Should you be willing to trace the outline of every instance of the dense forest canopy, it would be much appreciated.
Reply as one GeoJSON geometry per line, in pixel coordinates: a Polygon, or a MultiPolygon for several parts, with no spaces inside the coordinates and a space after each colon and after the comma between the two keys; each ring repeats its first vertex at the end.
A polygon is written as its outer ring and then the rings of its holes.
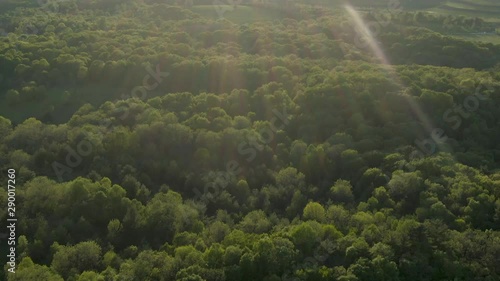
{"type": "MultiPolygon", "coordinates": [[[[8,256],[4,255],[5,280],[175,280],[179,281],[296,280],[381,281],[438,280],[500,280],[500,84],[500,45],[490,40],[500,25],[487,13],[500,8],[493,0],[474,4],[469,1],[322,1],[86,0],[16,1],[0,1],[0,181],[7,184],[15,169],[15,273],[9,272],[8,256]],[[478,15],[434,12],[449,6],[451,12],[475,8],[478,15]],[[484,36],[485,40],[466,40],[462,34],[484,36]]],[[[7,187],[0,194],[0,219],[8,221],[10,196],[7,187]]],[[[12,245],[3,238],[0,249],[7,254],[12,245]]]]}

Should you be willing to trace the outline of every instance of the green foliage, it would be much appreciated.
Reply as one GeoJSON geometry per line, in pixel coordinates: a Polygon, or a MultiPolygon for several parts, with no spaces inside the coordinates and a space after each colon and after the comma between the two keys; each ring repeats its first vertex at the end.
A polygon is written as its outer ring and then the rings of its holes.
{"type": "Polygon", "coordinates": [[[325,219],[325,211],[324,207],[320,204],[316,202],[309,202],[305,207],[303,211],[303,219],[306,220],[314,220],[319,222],[323,222],[325,219]]]}
{"type": "Polygon", "coordinates": [[[25,257],[19,264],[17,270],[15,274],[8,274],[8,280],[11,281],[23,280],[30,281],[40,280],[55,281],[60,281],[64,280],[62,277],[47,267],[47,266],[35,264],[33,262],[29,257],[25,257]]]}
{"type": "Polygon", "coordinates": [[[354,198],[351,184],[347,181],[343,180],[339,180],[335,182],[335,183],[330,189],[331,195],[332,193],[332,198],[333,202],[343,204],[349,204],[354,202],[354,198]]]}
{"type": "MultiPolygon", "coordinates": [[[[87,270],[95,270],[100,269],[101,263],[101,247],[93,241],[82,242],[72,246],[62,246],[56,245],[55,252],[51,265],[51,267],[62,276],[66,278],[75,274],[79,274],[87,270]]],[[[78,277],[82,279],[82,276],[78,277]]]]}
{"type": "MultiPolygon", "coordinates": [[[[462,34],[493,32],[496,24],[481,18],[387,8],[385,1],[352,1],[360,20],[338,10],[341,1],[245,1],[232,6],[205,1],[69,0],[43,4],[35,1],[1,1],[0,10],[0,165],[3,171],[16,169],[17,274],[6,274],[6,280],[371,280],[499,280],[500,232],[499,119],[500,45],[457,39],[462,34]],[[361,22],[372,30],[372,45],[364,47],[359,44],[361,22]]],[[[481,4],[466,0],[443,3],[436,11],[453,8],[496,11],[498,4],[484,0],[481,4]]],[[[433,7],[437,1],[400,2],[414,9],[433,7]]],[[[2,192],[0,202],[7,206],[8,192],[2,192]]],[[[4,208],[0,216],[5,222],[8,211],[4,208]]]]}
{"type": "Polygon", "coordinates": [[[242,230],[248,233],[256,233],[258,234],[267,232],[270,228],[271,227],[271,223],[264,212],[260,210],[256,210],[247,214],[242,220],[239,225],[241,230],[242,230]]]}

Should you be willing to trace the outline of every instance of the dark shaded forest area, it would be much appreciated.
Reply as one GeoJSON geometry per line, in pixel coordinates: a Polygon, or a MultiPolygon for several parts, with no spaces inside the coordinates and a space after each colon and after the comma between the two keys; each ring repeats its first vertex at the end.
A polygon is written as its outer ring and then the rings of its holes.
{"type": "MultiPolygon", "coordinates": [[[[57,6],[38,6],[29,1],[0,3],[0,162],[2,183],[8,183],[7,169],[16,169],[16,274],[5,272],[6,280],[176,280],[181,281],[294,280],[383,281],[436,280],[500,280],[500,110],[500,44],[467,41],[439,33],[440,29],[490,33],[496,25],[481,19],[401,10],[392,13],[376,10],[350,13],[300,4],[242,5],[230,11],[261,8],[280,17],[239,24],[223,18],[211,18],[192,10],[203,3],[167,3],[160,1],[70,1],[56,1],[57,6]],[[364,33],[360,21],[375,28],[364,33]]],[[[8,192],[0,192],[0,205],[7,206],[8,192]]],[[[7,207],[0,209],[1,221],[8,221],[7,207]]]]}

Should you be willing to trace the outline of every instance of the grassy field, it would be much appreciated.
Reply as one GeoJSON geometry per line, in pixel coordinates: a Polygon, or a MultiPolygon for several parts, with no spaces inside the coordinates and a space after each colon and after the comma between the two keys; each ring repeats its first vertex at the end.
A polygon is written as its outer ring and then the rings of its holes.
{"type": "Polygon", "coordinates": [[[464,35],[460,36],[454,36],[465,40],[474,41],[478,41],[488,43],[499,44],[500,46],[500,36],[498,35],[464,35]]]}
{"type": "Polygon", "coordinates": [[[430,11],[446,14],[461,15],[476,17],[480,17],[486,19],[490,21],[500,22],[500,1],[496,0],[449,0],[442,4],[430,9],[430,11]]]}
{"type": "MultiPolygon", "coordinates": [[[[438,0],[432,1],[400,0],[401,7],[410,10],[419,10],[419,9],[441,13],[448,14],[471,16],[492,19],[500,22],[500,0],[438,0]]],[[[247,22],[254,19],[261,20],[273,19],[280,15],[275,12],[269,11],[265,9],[258,9],[246,6],[239,6],[235,9],[228,5],[197,5],[192,8],[192,11],[208,17],[219,17],[222,13],[224,18],[231,20],[247,22]]],[[[386,9],[394,6],[396,2],[387,0],[332,0],[319,5],[332,8],[341,6],[348,2],[356,6],[364,9],[368,8],[381,9],[386,9]]]]}
{"type": "MultiPolygon", "coordinates": [[[[500,26],[500,0],[449,0],[442,4],[427,11],[435,13],[454,15],[462,15],[472,17],[480,17],[487,21],[496,23],[500,26]]],[[[500,36],[489,34],[485,35],[479,34],[472,34],[470,35],[464,35],[454,36],[465,40],[478,41],[496,44],[500,44],[500,36]]]]}

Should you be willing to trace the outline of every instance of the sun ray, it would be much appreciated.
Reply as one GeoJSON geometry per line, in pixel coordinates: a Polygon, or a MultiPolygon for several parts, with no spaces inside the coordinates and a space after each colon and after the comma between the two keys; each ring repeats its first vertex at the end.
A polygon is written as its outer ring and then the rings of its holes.
{"type": "MultiPolygon", "coordinates": [[[[352,19],[357,29],[360,33],[356,35],[361,37],[366,43],[375,56],[381,63],[381,68],[385,70],[388,75],[404,88],[404,83],[399,77],[396,71],[385,54],[383,50],[380,46],[374,35],[360,15],[351,5],[347,4],[346,3],[345,8],[352,19]]],[[[411,108],[421,122],[427,132],[431,133],[433,129],[433,126],[431,121],[426,115],[418,104],[414,99],[409,98],[405,100],[407,100],[411,108]]]]}

